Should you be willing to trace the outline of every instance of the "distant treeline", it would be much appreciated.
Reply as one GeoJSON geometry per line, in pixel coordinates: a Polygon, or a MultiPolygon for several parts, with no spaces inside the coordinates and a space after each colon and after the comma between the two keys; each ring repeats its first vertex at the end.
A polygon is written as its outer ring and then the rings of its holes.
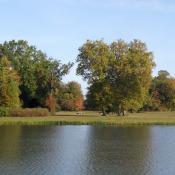
{"type": "Polygon", "coordinates": [[[77,82],[72,82],[65,84],[61,81],[63,76],[67,74],[74,63],[63,64],[58,60],[47,56],[47,55],[40,50],[37,50],[35,46],[30,46],[27,41],[20,40],[18,41],[11,40],[13,41],[5,42],[0,45],[0,106],[3,107],[13,108],[22,107],[28,108],[41,107],[47,107],[51,112],[55,112],[56,108],[60,109],[69,110],[82,110],[83,106],[83,96],[81,91],[81,87],[77,82]]]}
{"type": "Polygon", "coordinates": [[[67,75],[73,64],[73,63],[62,64],[59,60],[49,57],[43,52],[34,46],[29,45],[27,41],[20,40],[18,41],[14,40],[0,44],[0,107],[9,108],[15,108],[22,107],[27,108],[46,107],[53,113],[57,110],[75,110],[77,111],[85,109],[92,110],[101,110],[104,116],[109,112],[115,112],[119,115],[124,115],[126,111],[157,110],[175,110],[175,79],[166,71],[159,71],[158,76],[154,77],[152,75],[152,71],[155,66],[152,52],[148,51],[146,44],[139,40],[134,40],[128,43],[122,40],[119,40],[110,44],[106,43],[102,40],[93,41],[89,40],[79,48],[79,53],[76,62],[78,63],[77,74],[82,76],[89,83],[88,92],[84,101],[81,88],[81,85],[74,81],[64,84],[62,81],[63,76],[67,75]]]}

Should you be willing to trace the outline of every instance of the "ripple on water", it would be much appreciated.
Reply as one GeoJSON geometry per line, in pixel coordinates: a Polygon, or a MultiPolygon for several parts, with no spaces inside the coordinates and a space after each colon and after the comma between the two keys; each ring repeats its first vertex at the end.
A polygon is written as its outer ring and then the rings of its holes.
{"type": "Polygon", "coordinates": [[[126,128],[118,127],[105,127],[83,126],[73,126],[25,127],[16,127],[4,126],[0,128],[0,174],[6,175],[32,175],[71,175],[116,175],[131,174],[138,175],[143,174],[150,175],[154,175],[174,174],[175,170],[174,164],[175,160],[174,147],[175,149],[175,127],[160,127],[156,126],[144,127],[130,127],[126,128]]]}

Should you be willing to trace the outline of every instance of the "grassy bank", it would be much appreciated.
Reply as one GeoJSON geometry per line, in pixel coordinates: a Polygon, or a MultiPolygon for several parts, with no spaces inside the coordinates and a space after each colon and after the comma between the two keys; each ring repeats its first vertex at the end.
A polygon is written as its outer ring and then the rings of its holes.
{"type": "Polygon", "coordinates": [[[78,116],[76,113],[72,112],[61,112],[56,115],[58,116],[38,117],[5,117],[0,118],[0,125],[117,125],[121,126],[136,125],[175,125],[175,112],[161,112],[143,113],[139,113],[129,114],[129,116],[122,117],[114,116],[110,116],[104,117],[100,116],[100,114],[93,112],[86,112],[80,113],[78,116]]]}

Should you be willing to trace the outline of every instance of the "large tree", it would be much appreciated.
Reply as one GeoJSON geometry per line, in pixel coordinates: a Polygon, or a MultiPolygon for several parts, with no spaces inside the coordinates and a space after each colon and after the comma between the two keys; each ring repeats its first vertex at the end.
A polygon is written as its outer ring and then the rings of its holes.
{"type": "Polygon", "coordinates": [[[19,97],[20,93],[19,86],[19,77],[16,72],[11,65],[10,61],[5,57],[3,56],[4,57],[0,57],[0,106],[7,107],[16,107],[20,106],[20,101],[19,97]]]}
{"type": "Polygon", "coordinates": [[[24,108],[25,107],[30,107],[41,106],[45,104],[45,101],[48,96],[56,94],[56,90],[59,86],[60,82],[62,78],[68,71],[72,64],[61,64],[60,61],[47,57],[47,55],[40,50],[37,50],[35,46],[33,46],[29,45],[27,41],[23,41],[23,40],[16,41],[12,40],[13,41],[5,42],[6,43],[0,45],[0,55],[3,56],[7,56],[11,62],[13,67],[18,73],[21,79],[21,82],[20,87],[21,93],[20,97],[23,103],[24,108]]]}
{"type": "Polygon", "coordinates": [[[120,40],[109,45],[100,40],[101,41],[88,41],[79,49],[79,54],[77,58],[78,66],[77,70],[77,74],[82,75],[84,79],[88,81],[90,85],[90,89],[91,93],[88,93],[89,97],[92,97],[92,93],[96,104],[100,105],[104,116],[107,107],[112,105],[112,108],[117,111],[119,115],[124,113],[125,110],[132,109],[137,109],[143,106],[147,96],[152,77],[151,75],[154,64],[153,59],[153,54],[147,50],[146,44],[138,40],[135,40],[129,43],[124,41],[120,40]]]}
{"type": "Polygon", "coordinates": [[[152,78],[152,70],[155,64],[153,60],[153,54],[147,50],[146,44],[138,40],[131,41],[130,44],[124,41],[120,40],[111,44],[111,51],[114,55],[110,61],[109,67],[107,75],[107,79],[112,89],[113,94],[114,102],[117,107],[120,116],[120,113],[124,114],[124,110],[132,109],[136,110],[143,106],[146,101],[148,93],[152,78]]]}

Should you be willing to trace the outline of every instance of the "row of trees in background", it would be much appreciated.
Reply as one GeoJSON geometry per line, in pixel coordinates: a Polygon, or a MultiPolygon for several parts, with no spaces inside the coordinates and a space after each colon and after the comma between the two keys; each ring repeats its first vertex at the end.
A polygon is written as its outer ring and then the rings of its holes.
{"type": "Polygon", "coordinates": [[[160,111],[172,110],[171,111],[175,110],[175,78],[170,76],[170,74],[166,71],[162,71],[164,70],[160,71],[159,70],[158,76],[154,77],[153,77],[151,85],[149,89],[149,92],[146,104],[143,106],[143,110],[160,111]]]}
{"type": "Polygon", "coordinates": [[[86,98],[85,105],[86,109],[95,110],[102,110],[103,115],[106,115],[107,112],[115,112],[119,115],[124,115],[126,111],[155,110],[175,110],[175,81],[173,77],[171,77],[167,71],[160,71],[158,76],[153,78],[152,75],[152,70],[155,66],[152,52],[148,51],[146,44],[139,40],[134,40],[128,43],[122,40],[108,44],[101,40],[93,41],[88,40],[83,46],[79,48],[79,54],[77,58],[78,67],[77,70],[77,74],[83,76],[84,80],[88,80],[89,85],[88,92],[86,98]]]}
{"type": "Polygon", "coordinates": [[[78,63],[77,74],[82,76],[89,84],[88,91],[85,102],[84,101],[80,84],[73,81],[66,84],[62,82],[62,77],[68,73],[73,64],[74,63],[63,64],[58,60],[49,57],[40,50],[37,50],[35,46],[30,46],[27,41],[20,40],[16,41],[11,41],[0,44],[0,106],[3,107],[15,108],[20,106],[25,108],[42,107],[47,107],[53,114],[55,110],[78,111],[85,109],[90,110],[101,110],[104,116],[109,112],[115,112],[119,115],[124,115],[125,111],[156,110],[162,111],[167,110],[175,110],[175,79],[166,71],[159,71],[158,76],[152,78],[152,70],[155,66],[153,55],[147,48],[146,44],[139,40],[135,40],[128,42],[121,40],[108,44],[101,40],[93,41],[89,40],[80,47],[78,56],[76,62],[78,63]]]}
{"type": "Polygon", "coordinates": [[[37,50],[35,46],[30,46],[27,41],[20,40],[16,41],[13,40],[0,45],[0,106],[7,107],[17,107],[21,106],[26,108],[39,107],[48,107],[51,112],[54,112],[56,107],[59,107],[57,102],[61,103],[60,106],[70,110],[82,108],[78,106],[78,95],[75,97],[75,90],[77,87],[82,99],[82,95],[80,86],[76,82],[72,82],[64,86],[62,82],[62,77],[67,74],[71,67],[72,67],[73,63],[63,64],[58,60],[49,57],[44,53],[40,50],[37,50]],[[69,91],[70,97],[61,97],[66,94],[65,90],[60,96],[60,91],[63,89],[69,91]],[[72,107],[67,101],[61,101],[60,97],[71,101],[71,103],[77,102],[77,104],[72,107]],[[68,88],[70,85],[70,89],[68,88]]]}

